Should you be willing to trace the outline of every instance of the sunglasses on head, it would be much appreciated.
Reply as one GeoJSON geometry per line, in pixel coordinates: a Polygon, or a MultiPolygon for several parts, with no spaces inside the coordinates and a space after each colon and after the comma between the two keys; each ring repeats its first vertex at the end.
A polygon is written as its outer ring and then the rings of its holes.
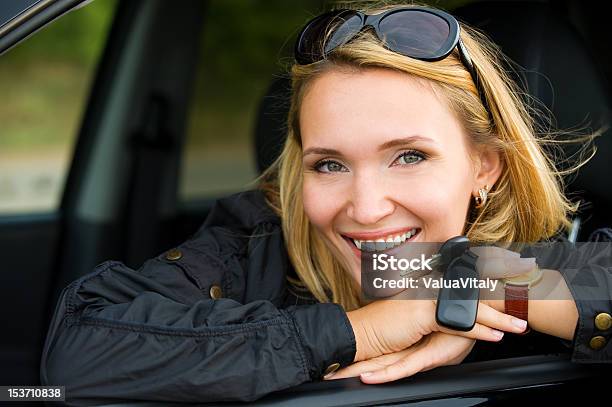
{"type": "Polygon", "coordinates": [[[426,61],[436,61],[445,58],[457,47],[461,61],[470,74],[485,108],[489,111],[487,101],[478,78],[478,74],[460,37],[460,25],[453,16],[443,11],[422,7],[402,7],[390,9],[380,14],[370,15],[354,10],[341,9],[322,14],[309,21],[300,32],[294,49],[296,62],[301,65],[311,64],[324,59],[333,50],[349,42],[367,27],[373,29],[377,37],[387,49],[405,56],[426,61]]]}

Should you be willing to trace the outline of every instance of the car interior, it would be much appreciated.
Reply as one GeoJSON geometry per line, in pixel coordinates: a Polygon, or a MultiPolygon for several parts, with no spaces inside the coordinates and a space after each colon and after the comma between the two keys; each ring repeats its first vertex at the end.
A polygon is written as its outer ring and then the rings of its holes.
{"type": "MultiPolygon", "coordinates": [[[[109,32],[86,100],[58,209],[49,212],[0,215],[0,251],[3,262],[0,289],[0,310],[5,326],[0,342],[0,383],[15,385],[38,385],[40,353],[53,310],[63,287],[93,270],[96,265],[107,259],[121,260],[136,270],[144,261],[186,240],[204,221],[216,199],[231,192],[184,201],[178,196],[192,96],[199,65],[215,55],[200,56],[201,29],[216,16],[208,1],[118,0],[109,32]]],[[[597,154],[566,182],[571,197],[582,201],[571,239],[584,242],[595,229],[612,225],[612,195],[607,175],[612,173],[612,135],[605,127],[612,114],[612,57],[607,46],[611,38],[604,17],[594,6],[575,0],[556,1],[491,1],[431,2],[486,33],[516,65],[511,72],[527,94],[539,101],[532,106],[551,110],[553,122],[540,124],[549,129],[578,129],[585,133],[603,130],[596,140],[597,154]]],[[[363,386],[357,378],[327,382],[313,382],[262,398],[254,405],[398,405],[414,401],[433,406],[439,401],[455,399],[458,405],[477,405],[485,401],[512,402],[521,397],[550,402],[570,396],[577,386],[596,388],[611,371],[607,367],[569,363],[568,354],[546,353],[539,348],[529,354],[439,368],[383,386],[363,386]]],[[[287,73],[280,71],[270,77],[256,107],[248,147],[257,173],[268,167],[279,154],[285,135],[290,83],[287,73]]],[[[56,10],[44,9],[35,25],[13,33],[14,38],[29,36],[32,31],[78,5],[79,1],[59,1],[56,10]]],[[[569,157],[581,146],[562,144],[569,157]]],[[[311,14],[319,11],[328,3],[318,2],[311,14]]],[[[1,39],[0,46],[15,40],[1,39]]]]}

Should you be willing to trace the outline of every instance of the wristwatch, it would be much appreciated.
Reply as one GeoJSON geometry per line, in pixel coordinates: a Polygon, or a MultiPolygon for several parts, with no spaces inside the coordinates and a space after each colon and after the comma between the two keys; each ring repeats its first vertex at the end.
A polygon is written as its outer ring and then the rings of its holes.
{"type": "MultiPolygon", "coordinates": [[[[504,285],[505,299],[505,313],[527,321],[528,321],[528,311],[529,289],[536,284],[542,279],[543,271],[536,265],[533,270],[527,273],[514,277],[502,279],[504,285]]],[[[529,324],[524,332],[518,334],[523,335],[530,332],[529,324]]]]}

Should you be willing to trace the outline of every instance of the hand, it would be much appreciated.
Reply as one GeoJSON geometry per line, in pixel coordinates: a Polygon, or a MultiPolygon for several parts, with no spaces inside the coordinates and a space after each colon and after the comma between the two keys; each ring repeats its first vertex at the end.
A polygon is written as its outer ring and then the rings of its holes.
{"type": "Polygon", "coordinates": [[[355,362],[366,360],[401,351],[417,343],[425,336],[433,332],[441,332],[471,339],[479,339],[489,341],[498,341],[504,336],[502,331],[515,332],[523,332],[526,324],[519,326],[515,323],[521,321],[500,312],[483,303],[479,302],[476,324],[472,330],[467,332],[456,331],[439,326],[435,320],[436,300],[379,300],[359,309],[347,313],[355,334],[357,346],[355,362]]]}
{"type": "MultiPolygon", "coordinates": [[[[480,279],[500,280],[500,279],[522,275],[527,273],[537,267],[535,258],[521,258],[519,253],[496,246],[476,246],[469,249],[478,256],[476,266],[480,279]]],[[[391,295],[377,296],[382,299],[414,300],[431,299],[436,299],[438,295],[438,289],[431,285],[425,284],[423,280],[436,280],[441,279],[443,275],[441,271],[435,270],[427,274],[416,279],[415,287],[404,289],[391,295]]],[[[502,284],[497,283],[494,287],[497,291],[493,292],[488,288],[482,288],[480,294],[480,299],[489,305],[493,305],[490,300],[496,300],[503,299],[502,284]]],[[[497,301],[494,307],[499,310],[497,301]]]]}
{"type": "Polygon", "coordinates": [[[361,380],[366,383],[373,384],[391,381],[410,376],[418,372],[425,371],[441,366],[452,365],[461,363],[472,349],[476,341],[465,337],[439,332],[435,332],[424,337],[412,346],[404,350],[390,354],[384,355],[354,364],[339,370],[333,374],[324,378],[326,380],[333,380],[361,375],[361,380]]]}
{"type": "MultiPolygon", "coordinates": [[[[476,267],[481,279],[489,278],[495,280],[517,276],[528,273],[537,266],[535,258],[521,258],[519,253],[494,246],[477,246],[469,249],[477,255],[478,259],[476,263],[476,267]]],[[[501,312],[505,311],[504,293],[503,284],[496,285],[494,292],[488,289],[481,289],[480,294],[480,300],[484,303],[492,307],[501,312]]]]}
{"type": "Polygon", "coordinates": [[[519,253],[518,253],[495,246],[476,246],[469,249],[479,257],[476,263],[476,268],[479,273],[481,279],[499,279],[513,277],[527,273],[537,266],[534,258],[521,258],[519,253]]]}

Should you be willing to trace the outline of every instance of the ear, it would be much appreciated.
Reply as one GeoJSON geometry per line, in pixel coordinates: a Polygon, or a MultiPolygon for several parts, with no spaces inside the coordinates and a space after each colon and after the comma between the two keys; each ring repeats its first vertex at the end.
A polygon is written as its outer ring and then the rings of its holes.
{"type": "Polygon", "coordinates": [[[472,192],[474,196],[478,196],[478,190],[486,185],[487,185],[489,189],[497,182],[501,174],[504,164],[500,153],[492,148],[488,147],[483,147],[478,153],[476,159],[476,165],[474,181],[472,192]]]}

